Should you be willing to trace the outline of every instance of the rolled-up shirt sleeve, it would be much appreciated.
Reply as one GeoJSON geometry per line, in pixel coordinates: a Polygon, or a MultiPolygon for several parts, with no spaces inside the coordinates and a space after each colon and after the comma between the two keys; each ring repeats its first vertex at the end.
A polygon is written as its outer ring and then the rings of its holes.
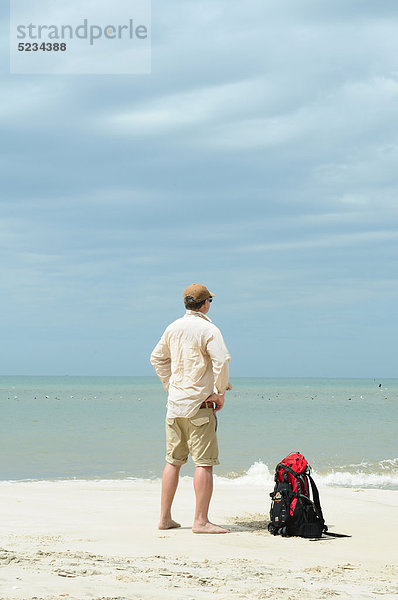
{"type": "Polygon", "coordinates": [[[216,328],[216,329],[207,342],[206,348],[207,352],[211,359],[214,378],[215,393],[224,394],[229,387],[229,364],[231,357],[223,339],[221,332],[216,328]]]}
{"type": "Polygon", "coordinates": [[[164,388],[167,391],[169,387],[169,382],[171,375],[171,362],[170,351],[165,339],[164,334],[154,349],[149,360],[154,368],[157,375],[161,381],[164,388]]]}

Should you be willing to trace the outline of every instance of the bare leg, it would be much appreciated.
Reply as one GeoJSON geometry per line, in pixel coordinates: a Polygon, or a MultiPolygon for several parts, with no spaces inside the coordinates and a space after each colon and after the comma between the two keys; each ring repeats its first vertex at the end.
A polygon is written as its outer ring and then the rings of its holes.
{"type": "Polygon", "coordinates": [[[197,466],[195,471],[194,480],[194,488],[196,496],[196,507],[194,523],[192,529],[194,533],[229,533],[230,529],[225,529],[211,523],[208,518],[208,511],[213,489],[213,468],[210,466],[197,466]]]}
{"type": "Polygon", "coordinates": [[[158,528],[163,530],[180,527],[180,524],[174,521],[171,517],[171,508],[175,493],[178,485],[180,466],[169,464],[171,463],[166,463],[163,473],[162,482],[161,505],[161,514],[158,528]]]}

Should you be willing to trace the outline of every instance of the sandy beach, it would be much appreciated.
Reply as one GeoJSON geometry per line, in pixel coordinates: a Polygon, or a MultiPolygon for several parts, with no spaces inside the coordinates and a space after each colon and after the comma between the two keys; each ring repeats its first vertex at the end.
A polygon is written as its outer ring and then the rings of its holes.
{"type": "Polygon", "coordinates": [[[0,487],[1,509],[0,544],[0,600],[32,599],[51,600],[55,598],[109,600],[163,599],[186,600],[213,597],[217,599],[251,598],[312,599],[335,597],[359,599],[378,598],[392,599],[398,596],[398,491],[331,488],[320,489],[325,519],[331,531],[350,534],[352,538],[312,540],[272,537],[266,528],[270,489],[216,483],[211,510],[212,521],[231,527],[231,533],[224,535],[194,535],[191,530],[194,497],[191,480],[181,480],[175,503],[174,517],[183,524],[180,530],[157,531],[160,482],[129,481],[1,482],[0,487]]]}

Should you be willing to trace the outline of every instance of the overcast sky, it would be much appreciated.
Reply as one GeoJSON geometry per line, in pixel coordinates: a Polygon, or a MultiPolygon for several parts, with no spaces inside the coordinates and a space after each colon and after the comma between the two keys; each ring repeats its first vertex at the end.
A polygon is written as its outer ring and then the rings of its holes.
{"type": "Polygon", "coordinates": [[[183,314],[182,291],[189,283],[205,283],[216,295],[209,314],[222,331],[232,355],[231,376],[397,377],[398,215],[398,2],[378,0],[238,0],[152,1],[152,75],[113,76],[26,76],[9,74],[8,13],[2,6],[0,106],[1,146],[0,290],[1,294],[1,374],[153,375],[148,356],[167,324],[183,314]]]}

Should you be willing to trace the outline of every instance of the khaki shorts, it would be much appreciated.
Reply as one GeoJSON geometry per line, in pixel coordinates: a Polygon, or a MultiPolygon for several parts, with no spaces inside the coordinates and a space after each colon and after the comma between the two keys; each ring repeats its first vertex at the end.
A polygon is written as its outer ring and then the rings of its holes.
{"type": "Polygon", "coordinates": [[[181,465],[187,462],[190,453],[195,466],[211,466],[219,464],[218,458],[217,427],[217,418],[212,408],[201,408],[192,418],[166,418],[166,461],[171,464],[176,465],[181,465]]]}

